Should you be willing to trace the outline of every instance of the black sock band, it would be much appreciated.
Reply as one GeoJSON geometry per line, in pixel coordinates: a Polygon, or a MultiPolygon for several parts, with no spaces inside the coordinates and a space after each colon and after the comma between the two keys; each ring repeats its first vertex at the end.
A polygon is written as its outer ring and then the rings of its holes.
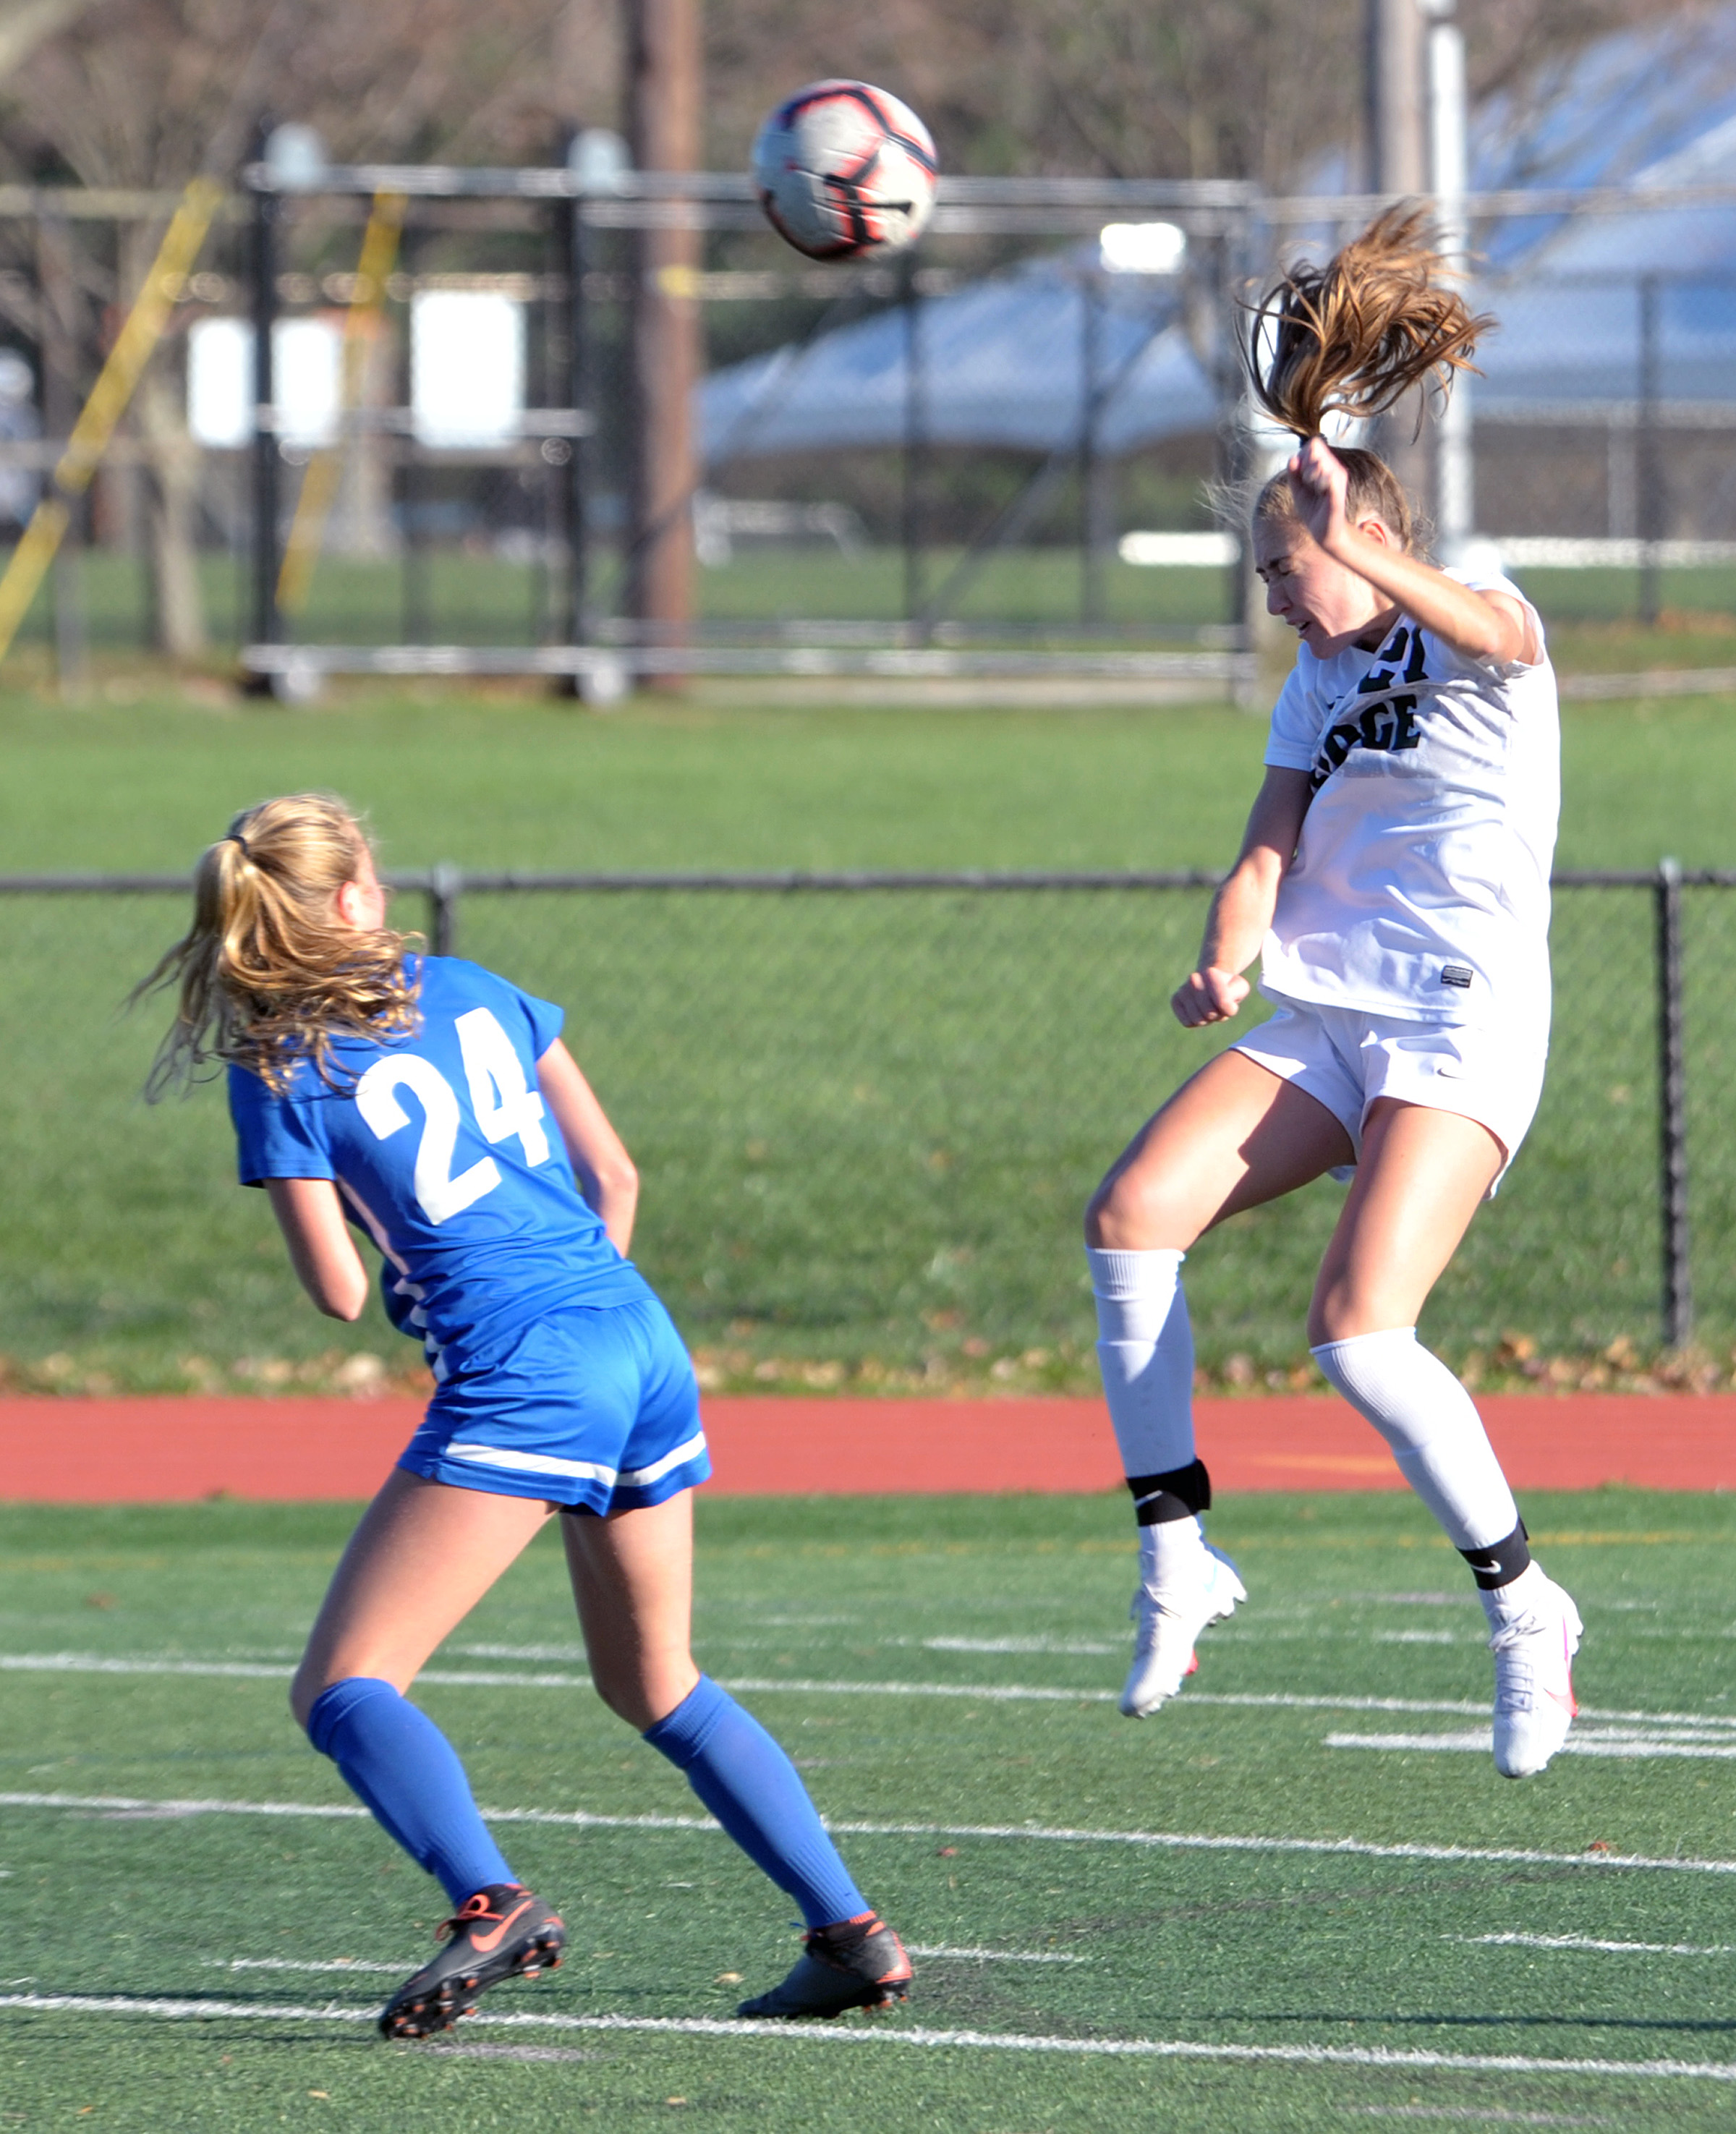
{"type": "Polygon", "coordinates": [[[1459,1551],[1472,1569],[1478,1588],[1487,1591],[1497,1590],[1515,1581],[1531,1564],[1527,1531],[1521,1518],[1513,1532],[1502,1541],[1482,1548],[1459,1551]]]}
{"type": "Polygon", "coordinates": [[[1142,1527],[1184,1519],[1210,1509],[1211,1500],[1210,1479],[1203,1463],[1197,1458],[1187,1466],[1157,1475],[1126,1477],[1127,1485],[1134,1499],[1137,1523],[1142,1527]]]}

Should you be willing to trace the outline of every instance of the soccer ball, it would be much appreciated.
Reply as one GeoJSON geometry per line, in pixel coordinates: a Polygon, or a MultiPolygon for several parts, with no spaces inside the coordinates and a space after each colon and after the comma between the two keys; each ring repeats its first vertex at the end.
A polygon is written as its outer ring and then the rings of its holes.
{"type": "Polygon", "coordinates": [[[935,198],[937,160],[933,143],[923,123],[905,104],[885,91],[855,80],[827,80],[808,85],[784,101],[765,119],[753,147],[752,171],[763,209],[774,228],[793,247],[813,258],[845,258],[901,249],[917,239],[928,220],[935,198]]]}

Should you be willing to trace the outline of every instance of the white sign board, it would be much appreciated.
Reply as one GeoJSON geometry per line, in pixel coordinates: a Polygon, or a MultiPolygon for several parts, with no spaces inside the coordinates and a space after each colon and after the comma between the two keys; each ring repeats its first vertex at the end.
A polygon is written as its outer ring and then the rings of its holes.
{"type": "Polygon", "coordinates": [[[272,328],[273,381],[280,441],[304,447],[331,443],[336,437],[342,405],[342,329],[331,321],[312,316],[277,321],[272,328]]]}
{"type": "MultiPolygon", "coordinates": [[[[211,449],[237,449],[250,442],[253,436],[253,329],[248,321],[234,317],[209,317],[195,321],[188,330],[187,423],[194,442],[211,449]]],[[[281,440],[304,448],[330,443],[336,436],[341,406],[341,328],[325,318],[296,318],[276,321],[272,338],[274,387],[281,440]]]]}
{"type": "Polygon", "coordinates": [[[253,430],[253,331],[246,321],[232,317],[206,317],[195,321],[188,328],[187,420],[190,435],[198,445],[217,449],[236,449],[248,442],[253,430]]]}
{"type": "Polygon", "coordinates": [[[1163,221],[1110,224],[1100,232],[1100,265],[1107,273],[1166,276],[1179,273],[1185,261],[1187,245],[1186,233],[1179,226],[1163,221]]]}
{"type": "Polygon", "coordinates": [[[518,437],[524,404],[526,358],[524,307],[505,295],[484,292],[427,291],[413,296],[411,307],[411,403],[414,437],[423,446],[447,449],[497,446],[518,437]]]}

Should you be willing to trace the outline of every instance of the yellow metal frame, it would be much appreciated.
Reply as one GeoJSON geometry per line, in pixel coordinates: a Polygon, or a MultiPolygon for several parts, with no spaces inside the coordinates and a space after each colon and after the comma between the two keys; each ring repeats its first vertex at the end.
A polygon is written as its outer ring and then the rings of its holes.
{"type": "MultiPolygon", "coordinates": [[[[351,302],[344,328],[340,393],[341,421],[359,408],[368,340],[384,306],[387,282],[395,263],[407,201],[403,194],[383,192],[376,195],[364,237],[351,302]]],[[[340,474],[348,437],[341,433],[336,445],[316,451],[306,469],[277,584],[278,606],[287,615],[299,615],[306,606],[340,474]]]]}
{"type": "Polygon", "coordinates": [[[190,182],[119,335],[77,421],[51,482],[0,579],[0,660],[4,659],[67,530],[70,504],[85,492],[171,315],[225,193],[217,181],[202,176],[190,182]]]}

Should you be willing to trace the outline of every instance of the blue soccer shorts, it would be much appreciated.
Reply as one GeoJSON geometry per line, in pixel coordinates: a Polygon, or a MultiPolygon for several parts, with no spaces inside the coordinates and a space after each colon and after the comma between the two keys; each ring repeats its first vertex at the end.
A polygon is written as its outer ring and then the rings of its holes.
{"type": "Polygon", "coordinates": [[[606,1514],[654,1505],[706,1480],[711,1472],[692,1363],[667,1311],[655,1298],[608,1306],[568,1306],[534,1320],[491,1369],[456,1375],[441,1385],[398,1466],[434,1480],[487,1493],[538,1499],[568,1509],[606,1514]]]}

